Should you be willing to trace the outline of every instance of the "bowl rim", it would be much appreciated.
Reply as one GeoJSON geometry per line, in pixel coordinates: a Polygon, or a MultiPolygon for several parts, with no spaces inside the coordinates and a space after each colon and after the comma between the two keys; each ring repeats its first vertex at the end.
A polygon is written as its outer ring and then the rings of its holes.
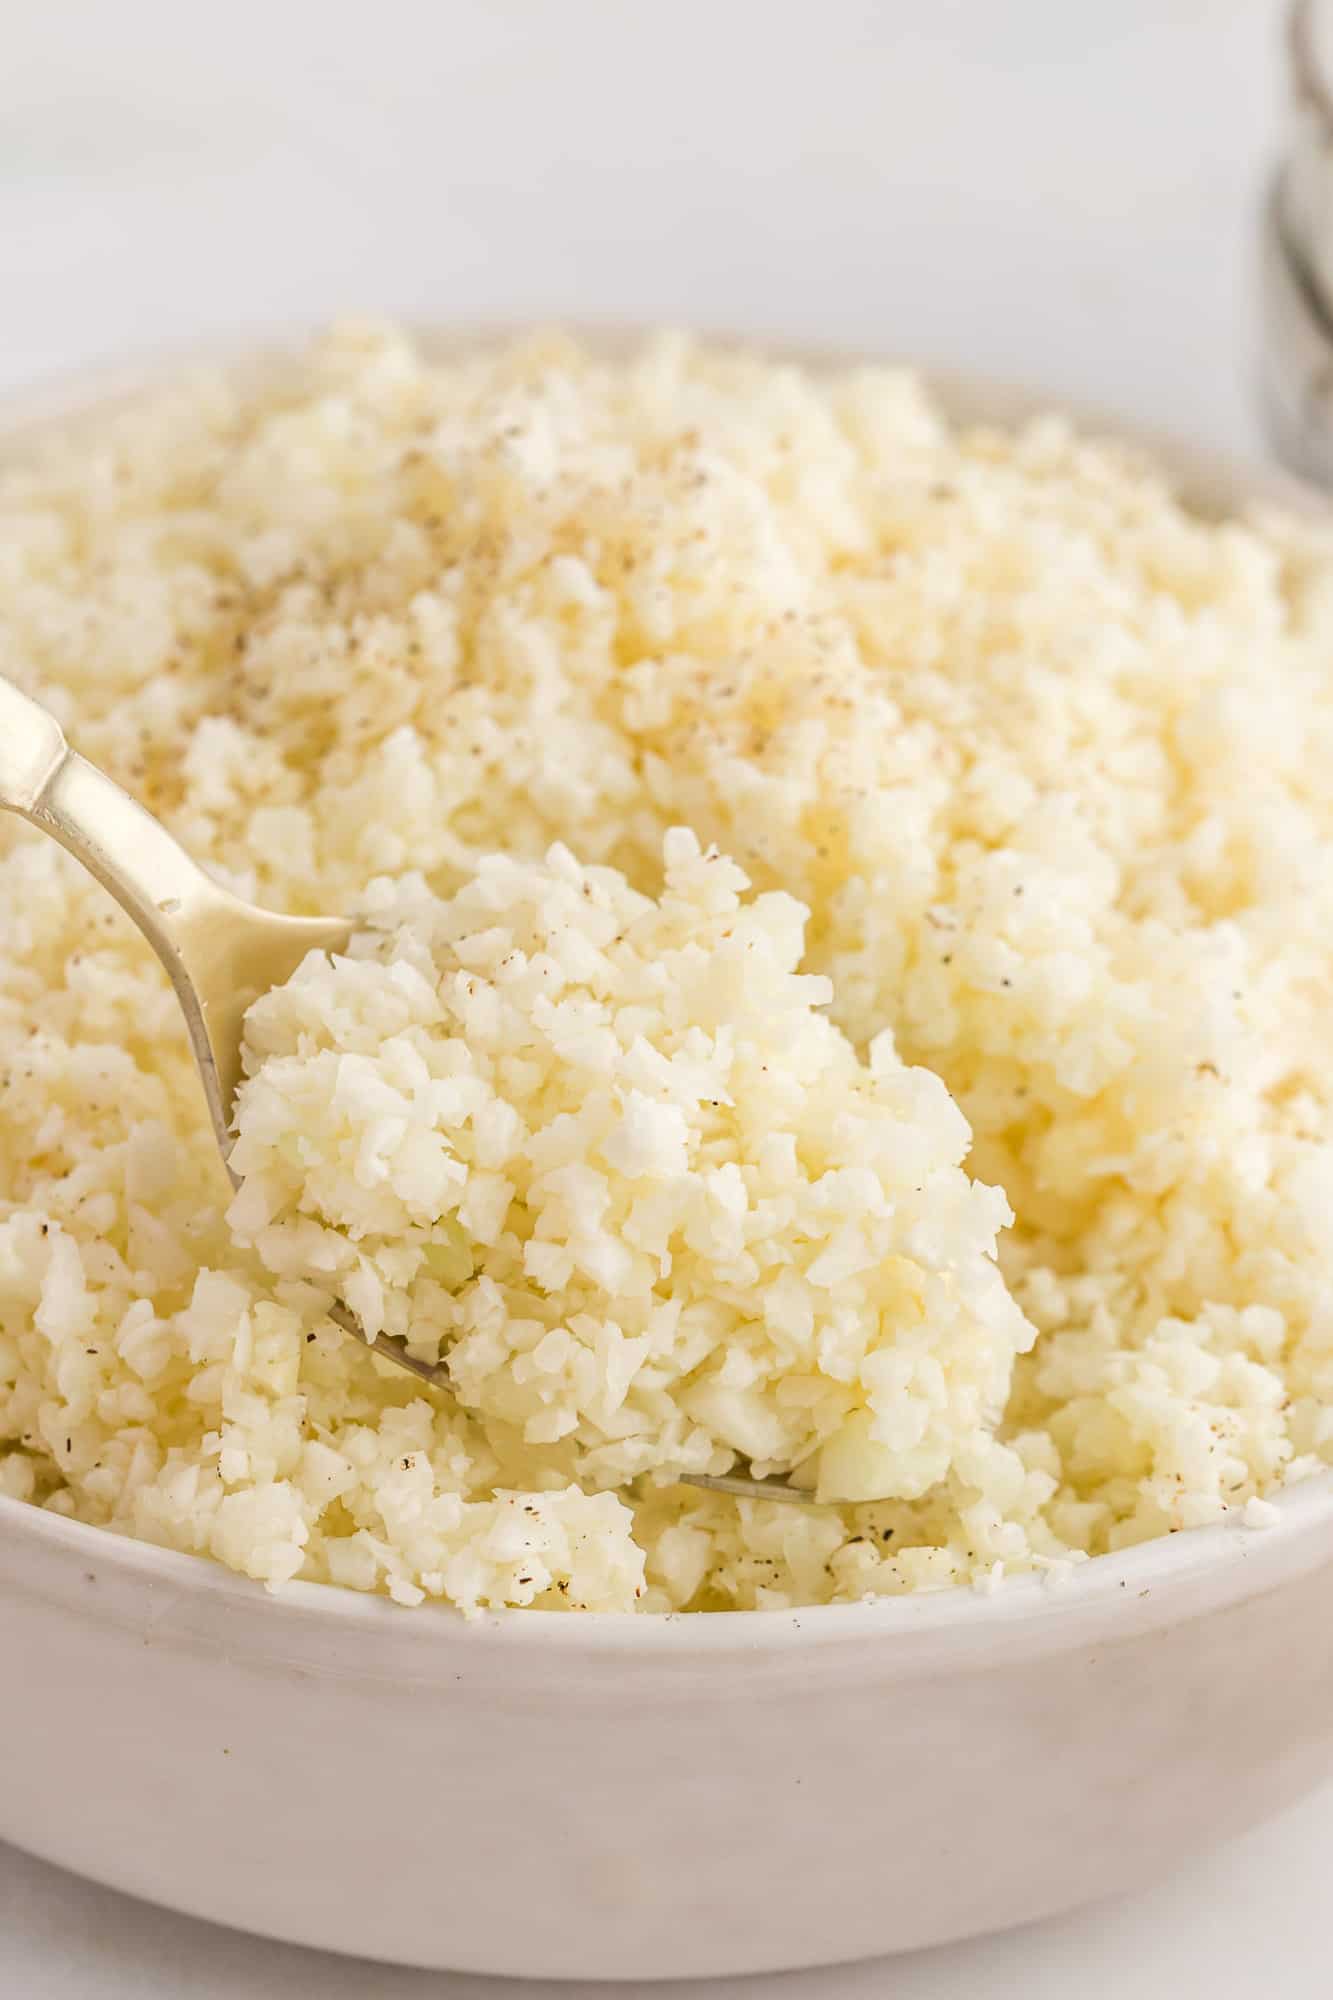
{"type": "MultiPolygon", "coordinates": [[[[209,1557],[163,1547],[0,1494],[0,1554],[28,1543],[81,1569],[97,1563],[145,1589],[203,1601],[221,1613],[260,1609],[273,1630],[296,1623],[438,1645],[445,1637],[592,1654],[772,1652],[872,1637],[969,1638],[984,1645],[1002,1632],[1030,1637],[1114,1606],[1118,1622],[1159,1623],[1183,1607],[1163,1608],[1160,1594],[1189,1584],[1211,1602],[1225,1602],[1273,1586],[1285,1570],[1309,1568],[1333,1551],[1333,1466],[1267,1496],[1277,1518],[1263,1527],[1227,1519],[1158,1536],[1121,1551],[1075,1562],[1070,1572],[1020,1573],[983,1590],[962,1585],[830,1605],[702,1613],[562,1612],[509,1608],[469,1617],[436,1600],[408,1611],[383,1595],[298,1579],[273,1591],[209,1557]]],[[[700,327],[700,340],[815,369],[880,365],[917,373],[955,421],[1008,427],[1051,413],[1152,455],[1181,499],[1207,515],[1271,508],[1327,516],[1330,497],[1292,475],[1145,425],[1120,409],[1041,391],[1010,377],[953,369],[863,346],[700,327]]],[[[200,369],[265,366],[299,351],[321,327],[256,325],[147,347],[43,375],[0,392],[0,465],[12,448],[79,424],[200,369]]],[[[433,353],[448,353],[536,330],[544,322],[527,318],[476,323],[401,323],[433,353]]],[[[574,333],[614,353],[656,330],[639,321],[561,322],[574,333]]]]}
{"type": "Polygon", "coordinates": [[[245,1637],[261,1629],[264,1650],[284,1659],[311,1629],[350,1643],[392,1644],[397,1675],[404,1657],[454,1643],[524,1657],[533,1646],[592,1659],[632,1655],[681,1660],[742,1654],[754,1662],[800,1650],[843,1651],[868,1640],[911,1645],[914,1657],[957,1659],[963,1652],[1024,1653],[1158,1628],[1267,1591],[1333,1558],[1333,1474],[1330,1468],[1273,1494],[1275,1521],[1248,1527],[1240,1517],[1155,1537],[1124,1550],[1076,1562],[1068,1575],[1028,1572],[1001,1579],[989,1590],[961,1585],[829,1605],[700,1613],[585,1612],[506,1608],[468,1616],[440,1600],[410,1608],[336,1584],[296,1580],[272,1590],[208,1557],[157,1545],[0,1495],[0,1576],[14,1555],[56,1559],[63,1574],[19,1579],[25,1593],[69,1601],[83,1583],[105,1582],[129,1591],[128,1610],[100,1600],[96,1615],[124,1622],[160,1622],[150,1606],[164,1603],[178,1639],[246,1618],[245,1637]]]}

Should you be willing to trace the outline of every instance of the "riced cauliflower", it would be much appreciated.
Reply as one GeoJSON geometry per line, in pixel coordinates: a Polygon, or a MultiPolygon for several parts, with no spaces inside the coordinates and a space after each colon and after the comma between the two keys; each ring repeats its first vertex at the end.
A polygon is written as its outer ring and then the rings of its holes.
{"type": "Polygon", "coordinates": [[[312,960],[252,1011],[232,1189],[216,1153],[171,988],[129,921],[52,841],[0,823],[0,1494],[222,1562],[275,1586],[297,1577],[457,1605],[664,1611],[817,1605],[1060,1566],[1197,1523],[1269,1519],[1273,1494],[1333,1461],[1333,1138],[1325,1047],[1333,980],[1333,533],[1314,518],[1201,519],[1143,456],[1045,419],[1013,433],[951,425],[916,379],[891,368],[814,372],[663,336],[613,360],[552,334],[433,359],[392,328],[349,326],[267,375],[204,373],[41,443],[0,471],[0,666],[239,893],[278,909],[357,915],[350,952],[312,960]],[[448,1370],[438,1391],[368,1354],[327,1316],[334,1297],[448,1370]],[[679,1483],[682,1472],[754,1467],[817,1489],[819,1505],[741,1499],[679,1483]]]}
{"type": "Polygon", "coordinates": [[[491,856],[452,899],[429,899],[419,882],[384,890],[378,925],[347,958],[312,953],[295,977],[252,1009],[232,1165],[243,1181],[228,1220],[276,1277],[308,1279],[351,1307],[370,1337],[388,1332],[430,1363],[445,1357],[450,1387],[511,1479],[627,1488],[644,1475],[729,1474],[742,1453],[758,1476],[798,1468],[821,1501],[918,1498],[985,1451],[1009,1391],[1013,1358],[1033,1337],[994,1264],[996,1230],[1010,1219],[1004,1197],[963,1175],[968,1128],[935,1075],[906,1069],[883,1032],[863,1063],[824,1012],[830,982],[797,972],[806,912],[780,891],[742,902],[743,873],[681,828],[666,836],[663,896],[652,902],[607,867],[585,870],[560,846],[538,864],[491,856]]]}

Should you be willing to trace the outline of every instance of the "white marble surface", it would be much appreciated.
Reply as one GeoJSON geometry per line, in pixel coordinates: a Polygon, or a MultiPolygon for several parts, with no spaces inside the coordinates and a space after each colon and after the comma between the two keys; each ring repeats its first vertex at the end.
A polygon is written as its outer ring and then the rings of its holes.
{"type": "MultiPolygon", "coordinates": [[[[658,8],[619,0],[421,0],[240,0],[206,11],[159,0],[48,0],[42,9],[0,0],[0,388],[145,344],[365,309],[449,316],[650,317],[843,340],[1035,381],[1229,447],[1260,450],[1251,392],[1250,232],[1276,124],[1279,8],[1273,0],[818,0],[679,0],[658,8]]],[[[1307,2000],[1333,1992],[1333,1932],[1322,1919],[1333,1797],[1327,1792],[1141,1898],[1019,1934],[888,1963],[692,1991],[827,2000],[892,1992],[896,2000],[1212,1995],[1307,2000]]],[[[223,1933],[127,1901],[0,1849],[0,2000],[145,2000],[305,1994],[500,2000],[501,1984],[352,1965],[223,1933]]]]}

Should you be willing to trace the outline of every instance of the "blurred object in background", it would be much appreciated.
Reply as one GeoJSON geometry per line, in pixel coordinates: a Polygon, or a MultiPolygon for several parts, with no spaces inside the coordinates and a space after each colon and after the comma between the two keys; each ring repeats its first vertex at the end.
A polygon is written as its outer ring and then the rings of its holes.
{"type": "Polygon", "coordinates": [[[1333,0],[1293,0],[1288,20],[1288,103],[1284,152],[1266,202],[1262,225],[1263,401],[1270,436],[1283,461],[1296,473],[1333,488],[1333,0]]]}

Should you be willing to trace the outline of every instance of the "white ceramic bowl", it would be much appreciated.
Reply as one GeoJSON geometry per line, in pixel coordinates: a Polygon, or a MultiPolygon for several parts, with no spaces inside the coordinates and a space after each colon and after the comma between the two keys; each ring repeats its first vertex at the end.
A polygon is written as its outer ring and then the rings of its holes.
{"type": "MultiPolygon", "coordinates": [[[[0,1836],[100,1881],[178,1909],[296,1942],[427,1966],[584,1978],[755,1972],[889,1952],[1022,1922],[1147,1881],[1306,1791],[1333,1769],[1333,1481],[1323,1476],[1281,1497],[1277,1527],[1200,1529],[1087,1565],[1062,1587],[1018,1578],[988,1597],[951,1593],[797,1612],[668,1618],[511,1613],[474,1621],[303,1584],[274,1597],[217,1567],[0,1500],[0,1710],[6,1717],[0,1836]]],[[[1204,505],[1267,497],[1317,505],[1291,486],[1170,446],[1182,486],[1204,505]]],[[[0,412],[6,435],[129,385],[103,378],[0,412]]],[[[956,381],[943,387],[955,407],[1009,419],[1041,400],[956,381]]]]}

